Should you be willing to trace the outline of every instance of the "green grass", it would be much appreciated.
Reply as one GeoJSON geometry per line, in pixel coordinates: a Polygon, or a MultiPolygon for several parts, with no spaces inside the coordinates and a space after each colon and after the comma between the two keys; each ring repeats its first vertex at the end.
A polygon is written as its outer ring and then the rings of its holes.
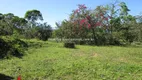
{"type": "Polygon", "coordinates": [[[33,40],[33,42],[42,43],[42,47],[41,48],[37,47],[39,48],[34,47],[33,49],[31,46],[27,52],[27,55],[23,56],[23,58],[22,59],[16,58],[0,60],[0,73],[2,73],[13,77],[16,79],[17,76],[20,75],[22,76],[22,80],[141,80],[142,78],[142,48],[127,47],[107,46],[97,47],[99,46],[82,46],[78,45],[77,44],[76,49],[72,49],[64,48],[62,43],[49,42],[45,42],[33,40]]]}

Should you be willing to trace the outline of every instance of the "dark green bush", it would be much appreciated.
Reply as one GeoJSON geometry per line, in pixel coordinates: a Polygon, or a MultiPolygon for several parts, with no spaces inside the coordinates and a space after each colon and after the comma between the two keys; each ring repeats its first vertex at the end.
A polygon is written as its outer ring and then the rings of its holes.
{"type": "Polygon", "coordinates": [[[64,45],[64,47],[69,48],[75,48],[75,44],[72,42],[65,42],[64,45]]]}
{"type": "Polygon", "coordinates": [[[86,41],[81,40],[79,43],[81,45],[87,44],[86,43],[86,41]]]}
{"type": "Polygon", "coordinates": [[[9,44],[7,43],[2,39],[0,39],[0,58],[4,58],[7,54],[11,46],[7,45],[9,44]]]}
{"type": "Polygon", "coordinates": [[[5,58],[11,58],[9,57],[13,56],[21,58],[23,55],[25,50],[27,49],[28,45],[23,41],[19,39],[11,39],[13,40],[9,39],[0,39],[0,59],[5,58]]]}

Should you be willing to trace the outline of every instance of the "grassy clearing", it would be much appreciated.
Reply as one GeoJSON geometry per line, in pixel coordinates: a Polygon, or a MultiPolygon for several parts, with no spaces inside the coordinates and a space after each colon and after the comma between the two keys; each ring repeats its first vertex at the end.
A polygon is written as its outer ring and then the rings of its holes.
{"type": "Polygon", "coordinates": [[[23,76],[22,77],[22,80],[141,80],[142,78],[142,48],[124,47],[108,46],[110,47],[105,46],[101,47],[95,46],[81,46],[77,45],[75,49],[70,49],[64,48],[62,43],[46,42],[38,41],[34,40],[30,42],[33,42],[42,43],[42,47],[40,48],[32,47],[27,51],[27,55],[23,56],[22,60],[18,58],[14,58],[7,60],[1,60],[0,63],[0,73],[2,73],[11,76],[15,78],[19,75],[23,76]]]}

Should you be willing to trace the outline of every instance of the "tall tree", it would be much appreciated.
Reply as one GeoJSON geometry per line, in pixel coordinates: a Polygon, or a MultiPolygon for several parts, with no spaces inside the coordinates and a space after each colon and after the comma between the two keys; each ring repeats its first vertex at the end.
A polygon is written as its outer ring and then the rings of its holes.
{"type": "Polygon", "coordinates": [[[25,14],[24,18],[28,20],[28,21],[32,23],[31,27],[36,24],[37,19],[38,20],[42,20],[41,21],[43,20],[42,13],[38,10],[28,10],[25,14]]]}
{"type": "Polygon", "coordinates": [[[122,35],[126,41],[132,43],[134,40],[136,36],[135,34],[136,34],[134,30],[135,28],[135,26],[131,23],[136,23],[136,20],[134,16],[128,14],[130,13],[128,13],[130,10],[127,6],[125,2],[122,2],[119,4],[120,8],[120,15],[122,28],[121,29],[122,35]]]}
{"type": "Polygon", "coordinates": [[[42,23],[44,24],[39,24],[37,28],[36,37],[40,39],[41,40],[45,40],[43,41],[49,40],[47,39],[51,36],[52,30],[51,26],[47,24],[47,22],[42,23]]]}
{"type": "Polygon", "coordinates": [[[8,14],[4,14],[2,15],[1,13],[1,24],[2,22],[1,26],[3,29],[4,34],[7,35],[12,35],[13,33],[13,29],[12,20],[14,16],[14,14],[12,13],[6,13],[8,14]]]}
{"type": "MultiPolygon", "coordinates": [[[[79,4],[78,9],[75,10],[72,16],[74,17],[71,17],[72,21],[73,22],[81,28],[79,32],[83,31],[82,30],[82,28],[86,28],[84,32],[84,33],[88,31],[89,30],[92,31],[92,38],[93,38],[95,43],[97,43],[96,40],[97,42],[96,32],[102,30],[100,31],[108,32],[109,29],[108,26],[109,28],[108,24],[109,16],[107,14],[107,9],[103,6],[97,6],[97,8],[93,10],[88,10],[86,6],[84,5],[80,5],[79,4]],[[88,29],[87,28],[88,26],[88,29]]],[[[86,36],[84,35],[82,36],[84,37],[86,36]]],[[[80,34],[82,35],[82,33],[80,34]]]]}

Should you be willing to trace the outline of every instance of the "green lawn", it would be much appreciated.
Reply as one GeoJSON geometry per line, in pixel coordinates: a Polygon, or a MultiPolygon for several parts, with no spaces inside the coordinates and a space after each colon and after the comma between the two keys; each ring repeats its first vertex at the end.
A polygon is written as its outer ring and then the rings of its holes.
{"type": "Polygon", "coordinates": [[[11,76],[15,78],[19,75],[23,76],[22,77],[22,80],[142,80],[142,48],[127,47],[105,46],[82,46],[78,45],[77,44],[76,49],[70,49],[64,48],[62,43],[46,42],[40,42],[44,45],[40,48],[31,48],[27,51],[25,57],[24,55],[22,59],[16,58],[14,58],[6,60],[0,60],[0,73],[2,73],[11,76]]]}

